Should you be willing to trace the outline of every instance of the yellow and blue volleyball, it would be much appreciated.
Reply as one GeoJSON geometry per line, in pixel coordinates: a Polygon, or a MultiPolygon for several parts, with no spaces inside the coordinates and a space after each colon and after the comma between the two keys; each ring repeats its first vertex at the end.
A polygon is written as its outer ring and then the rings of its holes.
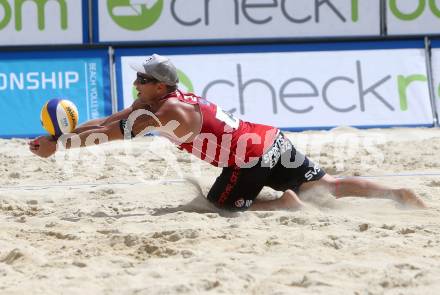
{"type": "Polygon", "coordinates": [[[69,133],[73,131],[77,125],[79,116],[78,115],[78,111],[74,103],[68,100],[64,99],[51,99],[42,108],[40,117],[41,123],[44,129],[50,134],[54,136],[59,136],[62,134],[69,133]]]}

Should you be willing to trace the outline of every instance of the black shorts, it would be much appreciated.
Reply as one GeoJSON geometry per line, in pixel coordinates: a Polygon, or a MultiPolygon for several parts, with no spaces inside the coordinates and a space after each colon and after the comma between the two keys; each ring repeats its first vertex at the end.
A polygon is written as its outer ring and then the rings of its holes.
{"type": "Polygon", "coordinates": [[[235,166],[225,167],[220,175],[216,180],[209,192],[207,198],[219,208],[234,211],[243,211],[249,208],[264,186],[268,186],[277,191],[285,191],[289,188],[297,193],[301,185],[306,182],[319,180],[325,175],[324,171],[305,156],[296,150],[292,143],[280,133],[269,150],[258,160],[257,164],[249,168],[242,168],[235,166]]]}

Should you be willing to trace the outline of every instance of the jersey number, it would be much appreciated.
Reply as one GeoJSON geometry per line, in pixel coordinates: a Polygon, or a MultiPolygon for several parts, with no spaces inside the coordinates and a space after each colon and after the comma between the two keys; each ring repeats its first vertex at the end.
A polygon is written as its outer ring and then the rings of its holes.
{"type": "Polygon", "coordinates": [[[230,127],[234,129],[237,129],[239,126],[239,119],[235,118],[233,115],[228,112],[224,111],[224,110],[217,106],[216,117],[219,120],[223,122],[230,127]]]}

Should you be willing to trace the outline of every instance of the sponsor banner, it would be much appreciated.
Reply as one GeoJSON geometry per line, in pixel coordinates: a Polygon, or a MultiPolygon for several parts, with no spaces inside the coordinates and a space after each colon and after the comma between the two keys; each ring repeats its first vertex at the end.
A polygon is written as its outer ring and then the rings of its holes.
{"type": "Polygon", "coordinates": [[[195,40],[271,39],[309,37],[358,36],[380,36],[380,0],[322,0],[318,1],[300,0],[184,0],[95,0],[94,3],[97,8],[97,23],[98,30],[94,34],[96,42],[129,42],[195,40]]]}
{"type": "Polygon", "coordinates": [[[79,1],[75,0],[1,0],[0,5],[0,46],[25,45],[56,44],[80,44],[84,42],[88,42],[88,5],[86,0],[79,1]]]}
{"type": "Polygon", "coordinates": [[[440,0],[387,0],[387,13],[386,11],[387,19],[387,31],[388,35],[415,35],[436,34],[440,34],[440,0]]]}
{"type": "MultiPolygon", "coordinates": [[[[261,53],[248,53],[242,52],[201,54],[199,48],[197,54],[178,54],[178,49],[158,52],[169,56],[179,70],[180,88],[185,91],[193,91],[197,94],[207,98],[241,119],[273,125],[287,129],[325,128],[342,125],[369,127],[433,125],[433,118],[430,100],[423,42],[415,42],[419,48],[352,50],[316,51],[319,45],[308,45],[312,51],[294,51],[297,47],[291,45],[291,52],[265,52],[265,47],[260,48],[261,53]]],[[[136,73],[129,67],[130,63],[141,62],[146,58],[138,53],[152,54],[151,48],[140,51],[123,50],[116,53],[117,58],[118,94],[123,100],[123,107],[129,106],[137,95],[133,85],[136,73]]],[[[259,47],[255,46],[250,48],[256,51],[259,47]]],[[[188,49],[184,48],[181,52],[186,53],[188,49]]]]}
{"type": "Polygon", "coordinates": [[[434,91],[435,103],[437,110],[437,114],[440,115],[440,40],[435,40],[437,41],[433,41],[432,46],[433,44],[432,53],[432,61],[433,81],[434,85],[433,89],[434,91]]]}
{"type": "Polygon", "coordinates": [[[111,114],[111,99],[109,91],[109,71],[107,50],[90,50],[86,51],[30,52],[16,54],[0,54],[0,137],[29,137],[37,135],[46,134],[40,123],[40,111],[47,100],[54,98],[61,98],[70,100],[77,106],[79,114],[79,123],[111,114]]]}

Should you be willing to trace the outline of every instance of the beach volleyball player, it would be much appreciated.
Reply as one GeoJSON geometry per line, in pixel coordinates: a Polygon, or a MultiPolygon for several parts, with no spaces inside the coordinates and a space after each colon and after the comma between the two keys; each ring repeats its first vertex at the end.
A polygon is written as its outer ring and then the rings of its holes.
{"type": "MultiPolygon", "coordinates": [[[[321,168],[295,149],[294,145],[275,127],[247,122],[235,118],[214,104],[192,93],[184,93],[177,88],[178,80],[176,69],[168,58],[154,54],[140,64],[131,66],[138,73],[133,83],[138,92],[138,99],[129,107],[106,118],[92,120],[80,126],[74,131],[78,136],[82,146],[86,146],[86,139],[93,134],[104,134],[109,141],[125,139],[143,135],[148,131],[155,130],[168,138],[181,149],[189,152],[201,159],[223,169],[208,193],[207,199],[220,208],[233,211],[258,210],[300,209],[303,204],[300,198],[302,192],[319,187],[325,188],[337,198],[349,196],[356,196],[372,198],[387,198],[411,207],[425,208],[424,202],[408,189],[402,188],[392,189],[364,179],[354,178],[338,179],[327,174],[321,168]],[[259,200],[257,196],[265,185],[284,193],[278,200],[259,200]]],[[[29,143],[31,152],[41,157],[48,157],[56,152],[56,140],[48,136],[37,138],[29,143]]],[[[62,144],[67,148],[72,148],[70,140],[62,144]]]]}

